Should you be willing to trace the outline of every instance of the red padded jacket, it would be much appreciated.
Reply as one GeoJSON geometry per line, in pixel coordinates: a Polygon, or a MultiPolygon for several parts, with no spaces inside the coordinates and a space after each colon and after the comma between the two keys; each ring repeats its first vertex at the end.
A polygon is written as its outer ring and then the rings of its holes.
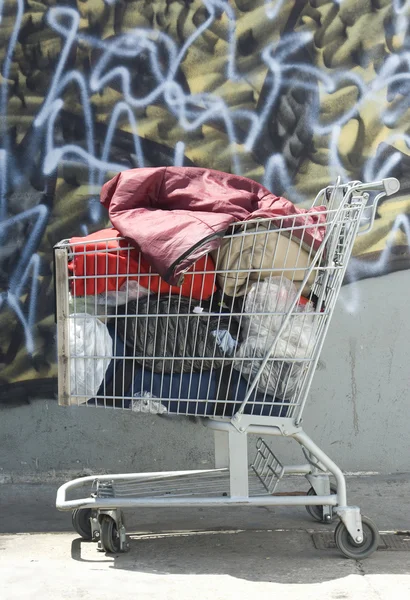
{"type": "Polygon", "coordinates": [[[127,279],[132,280],[137,280],[141,286],[153,292],[179,294],[199,300],[209,298],[216,289],[215,282],[215,266],[211,256],[205,256],[194,264],[187,274],[181,287],[171,286],[156,274],[152,272],[150,266],[137,249],[127,250],[129,244],[120,238],[119,233],[114,229],[105,229],[83,237],[72,237],[70,241],[73,257],[68,266],[71,277],[70,282],[71,293],[75,296],[99,294],[109,291],[118,291],[127,279]]]}

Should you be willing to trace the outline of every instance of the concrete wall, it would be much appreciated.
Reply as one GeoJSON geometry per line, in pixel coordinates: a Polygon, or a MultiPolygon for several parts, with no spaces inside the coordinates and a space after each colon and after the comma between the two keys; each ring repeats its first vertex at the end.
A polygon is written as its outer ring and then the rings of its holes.
{"type": "Polygon", "coordinates": [[[397,176],[401,182],[401,192],[380,205],[373,231],[357,241],[348,279],[356,284],[352,299],[347,288],[326,347],[325,368],[320,374],[321,396],[315,394],[305,418],[308,427],[326,447],[337,452],[347,469],[400,470],[408,468],[403,436],[406,429],[404,404],[407,385],[408,272],[385,276],[410,267],[410,173],[408,32],[410,20],[409,3],[386,0],[229,0],[70,0],[66,2],[10,0],[0,3],[0,411],[0,453],[3,471],[16,475],[86,468],[151,468],[154,455],[158,466],[186,466],[208,460],[211,444],[206,433],[178,423],[172,426],[157,419],[58,409],[52,399],[56,384],[56,362],[52,246],[63,238],[90,233],[107,226],[107,215],[98,200],[101,185],[121,170],[142,166],[185,165],[205,166],[247,176],[297,203],[307,202],[339,174],[344,180],[397,176]]]}
{"type": "MultiPolygon", "coordinates": [[[[317,372],[304,416],[304,426],[314,439],[346,471],[375,471],[383,473],[410,471],[410,437],[407,432],[410,397],[409,375],[410,352],[408,318],[408,303],[410,284],[408,272],[402,272],[344,287],[323,352],[323,367],[317,372]],[[357,311],[352,314],[350,310],[353,296],[357,296],[357,311]]],[[[212,436],[209,431],[184,419],[170,420],[155,416],[136,415],[126,412],[88,408],[59,408],[55,400],[41,400],[25,406],[4,408],[0,411],[1,471],[3,478],[41,480],[68,472],[72,474],[99,471],[113,472],[206,467],[212,465],[212,436]]],[[[279,439],[274,445],[281,460],[300,462],[300,452],[297,443],[279,439]]]]}

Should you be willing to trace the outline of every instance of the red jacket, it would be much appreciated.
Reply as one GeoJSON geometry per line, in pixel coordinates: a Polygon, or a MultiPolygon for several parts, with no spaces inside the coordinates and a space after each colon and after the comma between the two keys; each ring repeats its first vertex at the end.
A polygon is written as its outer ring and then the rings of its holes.
{"type": "Polygon", "coordinates": [[[179,294],[196,299],[207,299],[216,291],[215,280],[215,266],[211,257],[207,256],[198,261],[188,272],[181,287],[170,286],[156,274],[152,273],[149,265],[137,249],[127,250],[129,245],[121,239],[118,232],[114,229],[105,229],[83,237],[74,237],[70,239],[73,257],[68,266],[70,274],[70,291],[75,296],[101,294],[107,291],[118,291],[127,280],[137,280],[140,285],[152,292],[179,294]]]}
{"type": "Polygon", "coordinates": [[[120,173],[102,187],[101,202],[108,210],[112,224],[124,237],[132,241],[139,248],[154,270],[172,285],[180,285],[186,270],[205,254],[217,249],[225,232],[234,222],[260,218],[284,218],[278,224],[284,227],[313,225],[304,231],[304,241],[307,245],[317,247],[323,239],[325,216],[319,213],[326,207],[316,208],[310,211],[298,208],[285,198],[276,196],[261,185],[247,178],[213,170],[194,167],[159,167],[133,169],[120,173]]]}

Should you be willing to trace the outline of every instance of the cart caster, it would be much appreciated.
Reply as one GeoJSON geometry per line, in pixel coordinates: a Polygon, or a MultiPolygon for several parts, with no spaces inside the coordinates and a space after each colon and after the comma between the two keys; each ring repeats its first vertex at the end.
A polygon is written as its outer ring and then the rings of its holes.
{"type": "Polygon", "coordinates": [[[113,518],[107,515],[103,515],[101,519],[100,526],[100,539],[101,549],[106,552],[111,553],[116,553],[120,552],[120,535],[118,531],[117,526],[113,518]]]}
{"type": "Polygon", "coordinates": [[[91,518],[92,514],[92,509],[74,509],[72,513],[72,524],[75,531],[85,540],[91,540],[92,538],[91,518]]]}
{"type": "MultiPolygon", "coordinates": [[[[315,520],[322,523],[328,524],[332,523],[336,515],[333,513],[325,515],[323,513],[323,505],[307,505],[305,508],[310,516],[315,520]]],[[[332,495],[337,493],[337,487],[331,483],[330,488],[330,492],[332,495]]],[[[312,486],[307,493],[308,496],[317,495],[313,487],[312,486]]]]}
{"type": "Polygon", "coordinates": [[[366,517],[362,516],[363,541],[360,543],[355,542],[350,535],[343,521],[339,522],[335,530],[335,543],[337,547],[346,557],[359,560],[366,558],[372,554],[378,547],[380,542],[379,532],[374,523],[366,517]]]}
{"type": "Polygon", "coordinates": [[[98,544],[98,550],[109,553],[114,553],[125,552],[129,550],[129,543],[127,542],[126,533],[124,525],[124,521],[122,512],[118,515],[117,511],[110,511],[110,514],[105,513],[101,515],[99,520],[100,534],[100,538],[98,544]]]}

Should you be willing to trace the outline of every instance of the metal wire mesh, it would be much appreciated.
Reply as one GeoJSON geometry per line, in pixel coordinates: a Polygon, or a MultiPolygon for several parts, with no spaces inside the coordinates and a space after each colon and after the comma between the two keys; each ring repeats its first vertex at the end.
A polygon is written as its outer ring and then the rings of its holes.
{"type": "Polygon", "coordinates": [[[256,455],[251,468],[254,473],[258,478],[268,493],[273,494],[278,484],[284,473],[283,466],[263,439],[259,438],[256,445],[256,455]]]}
{"type": "MultiPolygon", "coordinates": [[[[171,287],[153,273],[137,249],[118,237],[60,242],[55,250],[56,262],[57,321],[59,344],[59,400],[61,404],[93,406],[165,414],[230,417],[239,410],[257,416],[300,417],[359,226],[364,204],[362,196],[350,194],[350,187],[332,188],[327,209],[317,208],[322,220],[294,217],[254,220],[236,224],[225,235],[218,250],[199,261],[186,273],[183,285],[179,288],[171,287]]],[[[326,198],[324,190],[317,200],[326,198]]]]}
{"type": "MultiPolygon", "coordinates": [[[[106,486],[101,482],[97,480],[95,486],[95,497],[100,498],[138,498],[151,497],[174,498],[199,497],[203,496],[212,497],[228,497],[230,493],[229,471],[224,469],[197,474],[169,478],[165,472],[163,478],[140,480],[116,480],[106,486]]],[[[249,496],[263,496],[273,492],[268,491],[252,468],[249,472],[249,496]]]]}

